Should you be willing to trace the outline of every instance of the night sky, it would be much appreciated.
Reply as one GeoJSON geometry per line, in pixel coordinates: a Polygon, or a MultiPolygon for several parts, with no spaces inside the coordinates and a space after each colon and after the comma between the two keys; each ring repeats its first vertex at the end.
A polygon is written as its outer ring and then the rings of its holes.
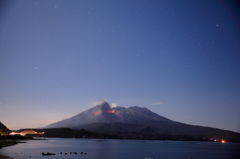
{"type": "Polygon", "coordinates": [[[41,127],[74,115],[93,106],[96,101],[103,99],[121,106],[142,106],[170,119],[191,124],[216,127],[240,132],[240,8],[237,1],[211,0],[95,0],[42,0],[6,1],[0,0],[0,120],[10,128],[14,129],[30,127],[41,127]]]}

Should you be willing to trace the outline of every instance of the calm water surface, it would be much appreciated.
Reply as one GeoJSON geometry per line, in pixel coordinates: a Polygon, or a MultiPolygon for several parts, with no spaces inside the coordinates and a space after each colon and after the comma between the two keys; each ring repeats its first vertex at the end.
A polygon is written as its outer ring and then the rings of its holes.
{"type": "Polygon", "coordinates": [[[203,159],[240,159],[240,144],[232,143],[220,144],[222,143],[200,142],[192,142],[170,141],[160,141],[138,140],[113,140],[79,139],[48,138],[45,140],[34,140],[1,149],[0,154],[6,155],[12,157],[16,159],[145,159],[203,159]],[[43,152],[52,152],[57,154],[54,156],[42,156],[41,153],[43,152]],[[78,152],[78,155],[70,155],[69,152],[78,152]],[[60,152],[67,152],[69,155],[60,155],[60,152]],[[87,155],[80,155],[79,152],[87,152],[87,155]]]}

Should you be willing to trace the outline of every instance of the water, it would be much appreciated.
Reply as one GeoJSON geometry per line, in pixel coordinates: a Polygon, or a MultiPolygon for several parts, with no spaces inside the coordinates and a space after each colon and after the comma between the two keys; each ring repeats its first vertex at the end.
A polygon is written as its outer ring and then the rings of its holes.
{"type": "Polygon", "coordinates": [[[1,149],[0,150],[0,154],[12,157],[16,159],[145,159],[202,159],[240,159],[240,144],[234,143],[227,143],[225,144],[209,142],[194,142],[172,141],[131,140],[113,140],[79,139],[48,138],[45,140],[35,140],[27,141],[27,143],[23,143],[1,149]],[[41,153],[43,152],[51,152],[56,153],[56,156],[42,156],[41,153]],[[87,155],[70,155],[69,152],[87,152],[87,155]],[[60,155],[60,152],[67,152],[69,155],[60,155]]]}

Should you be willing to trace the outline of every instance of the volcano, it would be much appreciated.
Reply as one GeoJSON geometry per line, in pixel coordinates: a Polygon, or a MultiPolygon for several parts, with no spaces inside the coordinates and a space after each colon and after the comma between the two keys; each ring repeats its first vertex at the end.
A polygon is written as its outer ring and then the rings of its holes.
{"type": "Polygon", "coordinates": [[[188,136],[200,139],[221,138],[225,138],[231,140],[235,140],[240,137],[240,133],[214,128],[187,124],[175,121],[172,120],[157,114],[146,108],[142,107],[135,106],[131,107],[112,107],[108,102],[104,101],[94,107],[87,110],[76,115],[72,117],[49,125],[45,128],[69,128],[78,130],[83,129],[96,132],[116,134],[125,137],[134,136],[150,138],[157,138],[165,136],[169,137],[169,136],[178,138],[179,136],[184,137],[188,136]]]}

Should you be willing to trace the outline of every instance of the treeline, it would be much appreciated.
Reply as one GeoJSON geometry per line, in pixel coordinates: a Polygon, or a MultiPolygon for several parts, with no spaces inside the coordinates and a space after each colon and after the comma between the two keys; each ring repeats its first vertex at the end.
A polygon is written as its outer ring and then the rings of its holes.
{"type": "MultiPolygon", "coordinates": [[[[78,130],[76,130],[68,128],[52,128],[48,129],[35,129],[35,131],[44,131],[45,133],[44,137],[51,137],[70,138],[92,138],[111,139],[130,139],[149,140],[168,140],[187,141],[211,141],[209,136],[200,136],[194,135],[196,136],[190,135],[173,135],[168,133],[162,134],[164,133],[148,132],[100,132],[95,132],[84,129],[78,130]]],[[[230,142],[236,142],[238,141],[230,138],[227,140],[230,142]]]]}

